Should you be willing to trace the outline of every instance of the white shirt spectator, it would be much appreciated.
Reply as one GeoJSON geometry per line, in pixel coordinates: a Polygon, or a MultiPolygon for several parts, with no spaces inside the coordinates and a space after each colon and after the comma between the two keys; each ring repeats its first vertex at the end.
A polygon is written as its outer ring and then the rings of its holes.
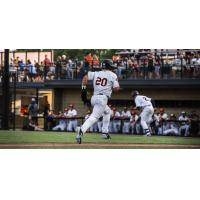
{"type": "Polygon", "coordinates": [[[77,113],[78,112],[74,109],[70,110],[68,110],[67,117],[76,117],[77,113]]]}
{"type": "Polygon", "coordinates": [[[127,118],[131,118],[131,114],[130,111],[126,110],[128,111],[122,111],[121,116],[127,118]]]}

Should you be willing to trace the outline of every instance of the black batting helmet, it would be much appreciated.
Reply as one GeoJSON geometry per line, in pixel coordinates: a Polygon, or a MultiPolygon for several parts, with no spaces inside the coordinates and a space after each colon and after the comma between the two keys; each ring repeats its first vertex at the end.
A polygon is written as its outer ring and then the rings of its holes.
{"type": "Polygon", "coordinates": [[[104,61],[103,59],[102,65],[102,69],[110,69],[111,70],[116,69],[116,66],[114,65],[112,60],[110,59],[105,59],[104,61]]]}
{"type": "Polygon", "coordinates": [[[132,91],[131,95],[133,98],[137,96],[138,94],[139,96],[139,92],[136,90],[134,91],[132,91]]]}

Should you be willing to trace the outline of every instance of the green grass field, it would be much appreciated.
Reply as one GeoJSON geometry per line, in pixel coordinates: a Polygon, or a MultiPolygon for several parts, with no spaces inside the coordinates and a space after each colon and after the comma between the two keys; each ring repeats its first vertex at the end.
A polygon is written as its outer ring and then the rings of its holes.
{"type": "Polygon", "coordinates": [[[16,148],[146,148],[152,147],[147,145],[157,145],[152,148],[192,148],[186,145],[196,145],[195,148],[200,148],[200,138],[184,137],[162,136],[154,136],[150,137],[130,135],[111,135],[112,139],[110,140],[104,140],[100,134],[91,134],[91,133],[83,135],[83,144],[79,145],[74,145],[76,144],[75,139],[75,133],[51,132],[47,132],[19,131],[0,131],[0,148],[6,148],[2,145],[8,145],[5,147],[9,148],[9,144],[17,144],[22,146],[16,146],[16,148]],[[185,145],[187,146],[180,146],[164,147],[162,145],[185,145]],[[27,146],[30,144],[39,144],[39,146],[35,145],[36,146],[27,146]],[[143,144],[148,146],[136,146],[139,144],[143,144]],[[26,144],[26,147],[22,145],[26,144]]]}

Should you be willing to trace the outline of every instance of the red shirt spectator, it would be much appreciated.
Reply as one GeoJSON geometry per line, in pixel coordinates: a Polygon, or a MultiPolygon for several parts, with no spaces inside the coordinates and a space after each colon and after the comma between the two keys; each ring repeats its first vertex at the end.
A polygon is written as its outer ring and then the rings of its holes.
{"type": "Polygon", "coordinates": [[[48,59],[47,55],[45,55],[45,58],[43,62],[45,66],[50,66],[51,62],[49,58],[48,59]]]}
{"type": "Polygon", "coordinates": [[[91,64],[93,63],[93,58],[91,54],[92,53],[88,53],[84,58],[85,61],[91,64]]]}

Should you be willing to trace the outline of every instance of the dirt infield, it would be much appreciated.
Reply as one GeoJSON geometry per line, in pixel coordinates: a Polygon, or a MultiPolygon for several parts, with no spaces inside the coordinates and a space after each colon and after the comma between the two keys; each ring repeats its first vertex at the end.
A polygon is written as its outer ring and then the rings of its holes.
{"type": "Polygon", "coordinates": [[[165,149],[166,148],[181,148],[198,149],[200,148],[200,144],[195,145],[193,144],[189,145],[191,144],[122,144],[124,143],[118,144],[108,144],[86,143],[80,144],[82,145],[71,143],[26,143],[24,144],[0,144],[0,147],[1,149],[6,148],[120,148],[161,148],[165,149]]]}

